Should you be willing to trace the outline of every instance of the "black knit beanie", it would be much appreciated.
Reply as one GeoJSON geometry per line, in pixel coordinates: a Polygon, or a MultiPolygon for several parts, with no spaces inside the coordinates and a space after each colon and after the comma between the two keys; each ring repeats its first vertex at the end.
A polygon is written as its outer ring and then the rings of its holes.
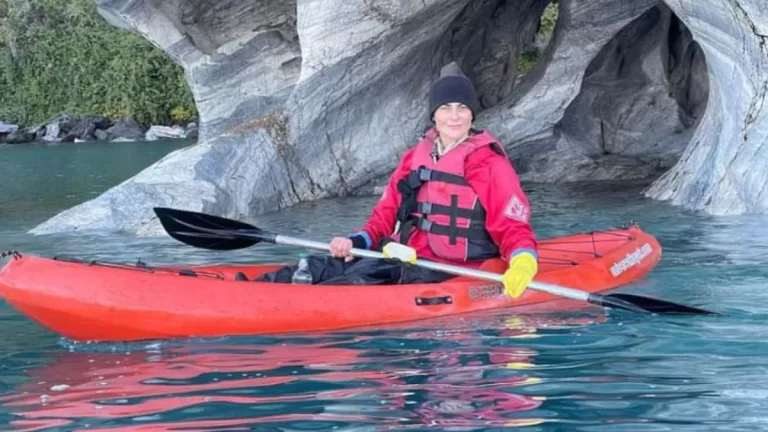
{"type": "Polygon", "coordinates": [[[438,107],[444,104],[455,102],[461,103],[469,107],[472,113],[473,119],[475,118],[479,105],[475,89],[471,81],[461,71],[455,62],[452,62],[441,69],[440,77],[432,86],[429,93],[429,118],[433,121],[434,114],[438,107]]]}

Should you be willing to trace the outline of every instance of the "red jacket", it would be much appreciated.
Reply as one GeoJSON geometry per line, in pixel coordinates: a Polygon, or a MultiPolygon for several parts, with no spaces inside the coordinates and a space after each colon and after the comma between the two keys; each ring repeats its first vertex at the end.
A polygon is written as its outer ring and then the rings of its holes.
{"type": "MultiPolygon", "coordinates": [[[[529,203],[520,185],[519,179],[507,157],[487,146],[470,153],[465,162],[465,178],[477,195],[486,212],[486,229],[499,247],[502,258],[508,260],[517,253],[528,251],[536,255],[536,238],[529,223],[530,213],[529,203]]],[[[396,214],[401,201],[397,186],[398,182],[410,173],[415,147],[406,152],[390,178],[383,194],[361,231],[350,234],[357,248],[363,246],[355,237],[364,238],[366,248],[376,248],[382,239],[392,236],[397,222],[396,214]]],[[[416,250],[418,256],[433,261],[475,267],[479,266],[481,262],[449,262],[436,256],[427,244],[427,233],[416,229],[408,241],[408,245],[416,250]]]]}

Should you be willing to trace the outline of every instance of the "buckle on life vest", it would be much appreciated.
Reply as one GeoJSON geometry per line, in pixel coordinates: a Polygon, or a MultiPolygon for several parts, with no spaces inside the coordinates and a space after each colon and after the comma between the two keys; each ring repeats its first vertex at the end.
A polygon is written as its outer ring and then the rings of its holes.
{"type": "MultiPolygon", "coordinates": [[[[417,169],[412,171],[405,179],[407,186],[410,190],[414,191],[418,190],[425,181],[430,181],[432,174],[432,170],[428,169],[422,166],[417,169]]],[[[401,194],[405,191],[400,190],[401,194]]]]}
{"type": "Polygon", "coordinates": [[[428,202],[420,202],[418,208],[418,212],[426,215],[427,214],[432,214],[433,207],[432,203],[428,202]]]}
{"type": "Polygon", "coordinates": [[[418,218],[417,225],[420,229],[426,232],[431,232],[433,225],[433,223],[429,220],[425,218],[421,217],[422,218],[418,218]]]}
{"type": "Polygon", "coordinates": [[[430,181],[432,177],[433,170],[426,168],[422,166],[422,167],[419,168],[419,172],[418,173],[419,179],[422,183],[426,181],[430,181]]]}

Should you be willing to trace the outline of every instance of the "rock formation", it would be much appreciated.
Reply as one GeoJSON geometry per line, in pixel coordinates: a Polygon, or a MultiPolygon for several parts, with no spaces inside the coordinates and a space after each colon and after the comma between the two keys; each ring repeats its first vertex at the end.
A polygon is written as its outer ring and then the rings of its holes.
{"type": "Polygon", "coordinates": [[[138,32],[159,46],[184,67],[201,116],[200,145],[177,152],[99,198],[58,215],[33,231],[39,233],[98,228],[153,234],[159,231],[148,209],[160,205],[207,211],[226,216],[246,217],[311,199],[369,192],[385,179],[403,152],[427,126],[425,93],[441,66],[455,59],[476,84],[484,105],[476,124],[490,130],[502,140],[525,181],[561,181],[659,177],[647,192],[648,196],[719,214],[766,210],[768,200],[763,193],[766,182],[766,114],[768,7],[758,0],[624,0],[558,1],[559,17],[553,35],[534,68],[519,79],[519,56],[532,48],[541,15],[550,0],[360,0],[295,1],[267,0],[96,0],[102,14],[112,23],[138,32]]]}
{"type": "Polygon", "coordinates": [[[768,196],[765,192],[768,179],[768,108],[765,104],[768,80],[768,4],[760,0],[712,0],[701,2],[690,0],[669,1],[670,8],[684,21],[705,54],[711,89],[706,111],[678,163],[655,182],[648,192],[648,196],[716,214],[764,213],[768,209],[768,196]]]}

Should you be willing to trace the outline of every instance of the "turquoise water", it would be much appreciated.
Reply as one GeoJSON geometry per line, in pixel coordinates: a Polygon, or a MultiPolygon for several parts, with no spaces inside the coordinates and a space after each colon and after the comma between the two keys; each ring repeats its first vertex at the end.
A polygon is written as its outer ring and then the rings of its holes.
{"type": "MultiPolygon", "coordinates": [[[[59,338],[0,302],[0,430],[55,431],[68,430],[151,431],[181,430],[274,431],[504,431],[715,431],[762,430],[768,406],[768,336],[765,287],[768,239],[765,216],[711,217],[641,198],[639,184],[596,183],[573,185],[526,185],[534,208],[534,226],[540,238],[606,228],[634,220],[658,238],[665,250],[659,266],[643,281],[622,290],[721,311],[718,317],[649,316],[590,307],[564,312],[540,312],[517,315],[503,311],[342,332],[117,344],[79,344],[59,338]]],[[[57,212],[100,193],[182,144],[162,143],[0,147],[0,248],[39,254],[160,263],[268,262],[295,260],[297,249],[265,245],[230,253],[193,249],[166,238],[136,239],[128,236],[80,235],[30,236],[25,232],[57,212]]],[[[375,197],[318,201],[250,221],[276,232],[320,240],[361,225],[375,197]]]]}

